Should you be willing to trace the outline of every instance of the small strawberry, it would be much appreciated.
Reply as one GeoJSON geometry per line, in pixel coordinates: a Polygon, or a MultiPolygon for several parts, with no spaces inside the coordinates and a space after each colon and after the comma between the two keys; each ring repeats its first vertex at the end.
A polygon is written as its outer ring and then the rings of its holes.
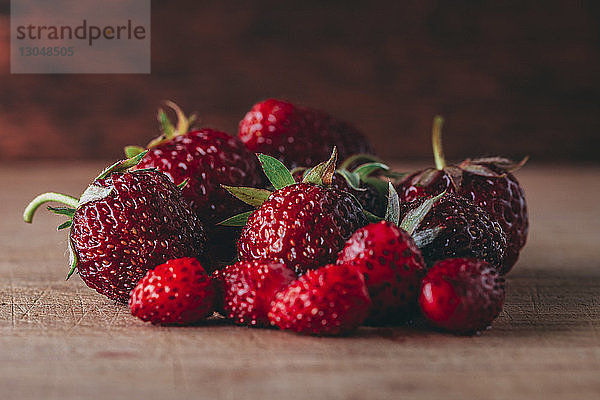
{"type": "Polygon", "coordinates": [[[255,104],[240,123],[238,136],[252,152],[268,154],[278,159],[291,169],[300,166],[310,166],[328,157],[333,146],[337,147],[342,159],[357,153],[372,153],[372,149],[363,134],[350,124],[340,121],[321,111],[295,105],[285,101],[274,99],[269,99],[255,104]]]}
{"type": "Polygon", "coordinates": [[[139,282],[133,291],[129,300],[129,306],[132,314],[144,321],[166,325],[172,324],[181,325],[191,324],[213,314],[215,292],[211,280],[198,260],[191,258],[172,259],[149,271],[139,282]]]}
{"type": "MultiPolygon", "coordinates": [[[[163,110],[159,110],[159,118],[163,131],[162,135],[150,142],[147,146],[148,151],[136,168],[138,169],[155,168],[165,173],[174,183],[179,184],[187,179],[189,181],[182,191],[184,198],[189,201],[192,207],[206,226],[208,241],[208,250],[215,259],[222,261],[230,261],[235,255],[235,242],[239,236],[239,231],[217,227],[216,223],[235,213],[250,210],[245,204],[227,193],[220,185],[245,186],[257,186],[261,181],[256,156],[247,150],[243,143],[237,138],[213,129],[191,129],[195,116],[187,118],[176,104],[169,102],[165,103],[177,113],[178,120],[177,127],[173,126],[163,110]]],[[[125,149],[128,155],[133,155],[143,151],[141,147],[129,146],[125,149]]]]}
{"type": "Polygon", "coordinates": [[[505,295],[504,280],[494,268],[486,262],[474,259],[457,258],[444,260],[437,263],[430,269],[423,281],[419,301],[423,314],[433,325],[453,332],[470,334],[487,328],[501,312],[505,295]]]}
{"type": "Polygon", "coordinates": [[[400,213],[403,218],[401,226],[410,233],[420,249],[427,265],[431,266],[438,260],[457,257],[470,257],[485,260],[498,269],[502,264],[506,246],[506,237],[498,222],[492,220],[485,211],[465,198],[454,194],[442,194],[433,199],[427,199],[423,198],[409,203],[402,203],[400,213]]]}
{"type": "Polygon", "coordinates": [[[142,153],[134,158],[116,163],[102,172],[86,190],[80,199],[56,193],[45,193],[35,198],[26,209],[24,215],[24,221],[30,223],[37,208],[46,202],[58,202],[68,205],[63,208],[48,208],[53,212],[68,216],[69,220],[58,229],[70,228],[69,239],[69,248],[71,255],[71,268],[68,277],[77,269],[85,284],[112,299],[127,302],[130,292],[147,271],[170,259],[184,257],[204,258],[206,241],[203,225],[181,194],[181,190],[171,182],[167,176],[155,170],[127,171],[146,154],[142,153]]]}
{"type": "Polygon", "coordinates": [[[465,160],[457,165],[446,165],[441,144],[441,128],[443,120],[439,117],[435,117],[433,133],[433,148],[436,167],[418,171],[404,178],[397,186],[398,191],[401,201],[412,201],[422,197],[434,196],[444,191],[456,193],[470,200],[487,212],[491,218],[499,223],[507,237],[507,247],[503,263],[499,270],[503,274],[507,274],[516,262],[520,251],[525,245],[528,233],[528,212],[523,189],[512,173],[521,167],[525,163],[526,159],[518,163],[504,158],[496,157],[465,160]]]}
{"type": "Polygon", "coordinates": [[[217,311],[227,318],[238,324],[256,326],[269,326],[268,313],[276,294],[287,287],[297,276],[283,264],[267,263],[256,261],[249,262],[239,262],[216,271],[211,275],[218,294],[217,311]]]}
{"type": "Polygon", "coordinates": [[[373,305],[368,319],[368,323],[379,323],[394,320],[406,320],[415,308],[422,277],[425,273],[425,265],[420,251],[409,234],[391,222],[381,221],[366,226],[356,231],[346,243],[345,247],[338,256],[338,264],[355,266],[364,276],[373,305]]]}
{"type": "Polygon", "coordinates": [[[276,190],[272,193],[265,190],[249,188],[227,188],[233,195],[257,207],[256,211],[235,216],[223,222],[224,226],[246,224],[238,243],[238,251],[239,259],[244,261],[259,260],[285,264],[297,273],[301,273],[328,263],[335,262],[336,255],[353,232],[368,223],[360,205],[352,195],[346,192],[324,186],[330,184],[335,167],[336,149],[329,160],[318,165],[305,177],[303,183],[295,183],[291,173],[277,160],[267,155],[259,155],[259,159],[263,165],[265,173],[276,190]]]}
{"type": "Polygon", "coordinates": [[[340,335],[353,331],[363,323],[368,314],[371,303],[362,274],[355,268],[345,265],[328,265],[315,270],[310,270],[295,281],[285,290],[278,294],[269,315],[270,322],[279,328],[305,334],[320,335],[340,335]]]}

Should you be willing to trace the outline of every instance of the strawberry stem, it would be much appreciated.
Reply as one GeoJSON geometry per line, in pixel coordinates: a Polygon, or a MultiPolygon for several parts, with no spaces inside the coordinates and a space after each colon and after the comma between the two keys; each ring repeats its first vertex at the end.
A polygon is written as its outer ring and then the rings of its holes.
{"type": "Polygon", "coordinates": [[[161,107],[158,111],[157,117],[161,128],[162,134],[157,138],[151,141],[147,146],[147,148],[152,148],[166,141],[173,139],[174,137],[184,135],[188,133],[193,124],[196,119],[196,115],[186,116],[179,106],[175,103],[167,100],[163,102],[166,106],[175,112],[177,119],[177,125],[175,126],[168,117],[165,111],[161,107]]]}
{"type": "Polygon", "coordinates": [[[56,202],[61,203],[73,208],[77,208],[79,204],[79,200],[71,196],[53,192],[50,192],[39,195],[30,202],[24,211],[23,218],[25,222],[30,223],[32,222],[33,216],[38,208],[42,205],[48,202],[56,202]]]}
{"type": "Polygon", "coordinates": [[[433,150],[435,165],[438,170],[442,170],[446,167],[446,163],[443,151],[442,142],[442,128],[444,121],[443,117],[438,115],[434,117],[432,132],[432,142],[433,150]]]}

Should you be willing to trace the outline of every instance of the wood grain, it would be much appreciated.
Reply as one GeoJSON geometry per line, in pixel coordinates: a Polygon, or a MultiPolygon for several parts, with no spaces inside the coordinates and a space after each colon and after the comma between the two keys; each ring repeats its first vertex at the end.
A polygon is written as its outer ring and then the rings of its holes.
{"type": "Polygon", "coordinates": [[[53,231],[59,219],[41,212],[33,225],[23,224],[20,217],[24,204],[37,193],[50,189],[79,194],[103,164],[42,164],[0,165],[1,192],[0,241],[0,399],[104,399],[108,398],[307,399],[487,398],[596,399],[600,396],[600,224],[600,169],[583,167],[527,166],[519,175],[528,195],[532,224],[529,242],[518,264],[509,277],[506,307],[492,329],[477,337],[458,337],[428,330],[421,326],[389,328],[363,328],[348,338],[322,338],[304,337],[273,330],[259,330],[230,326],[218,321],[182,328],[163,328],[146,325],[129,315],[126,307],[117,305],[87,288],[77,277],[65,283],[67,265],[65,233],[53,231]]]}

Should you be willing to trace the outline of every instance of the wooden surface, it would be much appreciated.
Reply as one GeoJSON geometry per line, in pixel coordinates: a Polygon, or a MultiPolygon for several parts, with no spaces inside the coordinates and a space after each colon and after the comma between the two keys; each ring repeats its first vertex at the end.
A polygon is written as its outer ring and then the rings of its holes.
{"type": "Polygon", "coordinates": [[[389,328],[361,328],[355,336],[344,338],[322,338],[304,337],[273,330],[256,330],[219,324],[181,328],[160,328],[145,324],[130,316],[126,307],[117,305],[89,289],[76,277],[67,282],[66,234],[53,230],[61,218],[41,212],[32,226],[20,222],[23,206],[37,193],[52,189],[77,195],[103,165],[99,164],[27,164],[19,165],[0,165],[0,285],[0,399],[199,399],[398,399],[402,398],[487,399],[541,398],[546,399],[600,399],[600,168],[528,166],[518,175],[525,187],[531,211],[531,230],[528,244],[514,271],[509,275],[505,309],[492,329],[477,337],[461,337],[409,327],[389,328]]]}

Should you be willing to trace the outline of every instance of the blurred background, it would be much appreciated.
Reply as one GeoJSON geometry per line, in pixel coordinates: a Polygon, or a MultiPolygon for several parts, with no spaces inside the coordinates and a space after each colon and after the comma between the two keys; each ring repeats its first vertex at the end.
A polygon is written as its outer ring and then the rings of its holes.
{"type": "Polygon", "coordinates": [[[262,0],[251,2],[202,1],[152,2],[152,73],[148,75],[10,75],[9,50],[10,1],[0,0],[0,160],[37,159],[113,159],[121,157],[124,144],[145,144],[159,132],[154,113],[162,100],[173,99],[189,112],[197,111],[204,125],[236,134],[238,122],[254,102],[270,97],[279,97],[325,110],[360,127],[369,137],[382,157],[397,160],[430,160],[430,123],[437,112],[445,116],[445,150],[449,160],[468,156],[500,154],[518,157],[528,154],[536,161],[582,162],[597,161],[600,135],[600,1],[548,0],[541,2],[505,1],[314,1],[290,2],[262,0]]]}

